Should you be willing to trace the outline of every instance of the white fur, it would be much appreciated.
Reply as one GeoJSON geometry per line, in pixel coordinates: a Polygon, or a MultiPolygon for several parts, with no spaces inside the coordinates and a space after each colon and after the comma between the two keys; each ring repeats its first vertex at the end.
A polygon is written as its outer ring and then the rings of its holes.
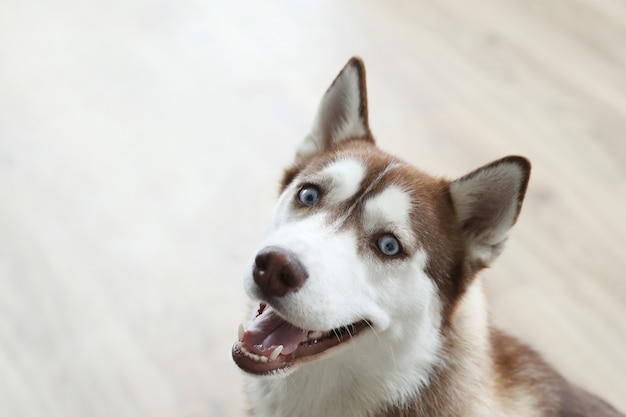
{"type": "Polygon", "coordinates": [[[493,375],[489,336],[489,321],[482,279],[477,276],[460,300],[455,317],[455,331],[459,336],[459,350],[454,357],[456,373],[455,379],[458,389],[450,393],[446,401],[455,402],[460,405],[458,415],[466,417],[489,417],[510,416],[529,417],[539,415],[542,408],[538,402],[538,398],[528,391],[528,387],[522,386],[511,389],[504,398],[498,390],[497,382],[493,375]]]}
{"type": "MultiPolygon", "coordinates": [[[[364,319],[371,320],[372,328],[361,332],[354,340],[331,349],[320,358],[291,370],[287,375],[271,377],[250,377],[248,383],[250,401],[257,416],[274,417],[364,416],[364,410],[376,411],[389,404],[401,404],[427,383],[431,369],[439,363],[441,304],[434,282],[425,274],[426,253],[418,250],[409,258],[383,261],[377,256],[362,256],[362,250],[374,250],[364,242],[369,236],[357,236],[355,231],[337,227],[328,220],[329,213],[324,211],[302,217],[293,213],[293,201],[299,185],[295,180],[279,199],[271,229],[261,247],[272,245],[289,249],[307,269],[309,276],[301,290],[283,296],[272,305],[285,319],[304,329],[325,331],[364,319]]],[[[364,222],[368,228],[376,229],[393,225],[394,230],[408,230],[410,203],[407,193],[396,187],[390,187],[366,202],[364,222]]],[[[250,274],[245,281],[246,290],[253,299],[262,297],[250,274]]],[[[350,162],[337,164],[332,169],[344,172],[344,168],[357,166],[350,162]]],[[[356,175],[347,175],[348,182],[354,182],[356,175]]]]}
{"type": "MultiPolygon", "coordinates": [[[[411,257],[387,260],[366,251],[375,250],[368,242],[379,232],[393,232],[403,243],[416,245],[418,231],[412,230],[410,219],[416,204],[405,190],[392,184],[373,196],[370,192],[398,164],[390,164],[365,188],[361,183],[367,170],[364,161],[342,159],[330,163],[319,172],[296,177],[280,196],[268,234],[260,247],[277,246],[290,250],[307,270],[309,277],[301,289],[274,300],[271,305],[287,320],[302,329],[325,331],[365,319],[371,321],[373,328],[364,330],[351,341],[332,348],[311,362],[294,366],[280,375],[247,378],[248,395],[255,417],[371,417],[386,407],[402,405],[426,387],[434,368],[455,368],[455,384],[447,388],[445,395],[456,415],[467,417],[494,417],[502,415],[530,416],[537,408],[527,391],[511,392],[512,398],[500,398],[491,372],[488,321],[481,281],[477,279],[471,284],[456,308],[453,331],[459,344],[454,352],[444,351],[440,334],[442,311],[441,300],[433,280],[426,275],[427,254],[413,248],[411,257]],[[324,200],[309,213],[306,208],[294,206],[300,184],[319,181],[324,200]],[[356,195],[360,196],[338,222],[335,211],[340,203],[356,195]],[[358,216],[359,228],[348,228],[344,222],[348,216],[358,216]],[[360,204],[364,207],[360,212],[354,208],[360,204]]],[[[475,174],[456,183],[453,196],[460,218],[465,221],[475,215],[482,197],[496,190],[503,198],[496,199],[503,206],[495,212],[496,221],[474,237],[476,242],[502,239],[506,234],[503,224],[511,226],[517,213],[513,208],[521,181],[516,180],[516,170],[500,167],[475,174]]],[[[246,291],[254,299],[263,298],[250,273],[245,282],[246,291]]]]}
{"type": "Polygon", "coordinates": [[[377,186],[387,173],[401,165],[396,162],[392,162],[381,171],[377,176],[361,193],[361,197],[355,200],[351,206],[340,216],[338,218],[334,223],[334,227],[338,228],[345,222],[347,218],[351,216],[356,206],[362,203],[364,197],[369,196],[370,191],[376,186],[377,186]]]}
{"type": "MultiPolygon", "coordinates": [[[[324,357],[305,365],[286,376],[266,377],[250,377],[248,381],[248,392],[257,416],[262,417],[363,417],[390,404],[402,404],[427,383],[429,374],[439,361],[437,354],[440,348],[439,334],[440,304],[432,281],[421,271],[425,263],[425,255],[419,252],[401,271],[399,276],[383,277],[370,274],[369,279],[361,281],[351,279],[351,288],[366,287],[375,298],[354,303],[348,308],[367,309],[383,307],[383,312],[389,319],[382,325],[374,322],[374,329],[360,334],[353,342],[335,348],[324,357]]],[[[318,311],[315,305],[320,301],[311,299],[302,307],[315,315],[318,311]]],[[[333,309],[337,312],[346,306],[336,305],[333,309]]]]}
{"type": "Polygon", "coordinates": [[[390,186],[377,195],[369,199],[365,205],[363,222],[365,230],[371,232],[375,231],[382,226],[389,225],[393,228],[404,227],[409,224],[409,216],[411,212],[411,199],[409,195],[397,186],[390,186]]]}
{"type": "Polygon", "coordinates": [[[403,245],[415,246],[414,238],[415,232],[407,227],[410,223],[410,215],[412,211],[411,197],[398,186],[390,186],[377,195],[367,201],[364,208],[363,222],[364,230],[369,233],[384,232],[390,232],[395,234],[399,238],[403,245]]]}
{"type": "Polygon", "coordinates": [[[365,166],[360,162],[354,159],[341,159],[333,162],[321,171],[320,176],[321,178],[319,182],[324,183],[331,183],[325,195],[328,203],[333,204],[339,204],[354,196],[358,191],[361,183],[366,173],[365,166]]]}
{"type": "Polygon", "coordinates": [[[455,317],[455,332],[460,335],[458,348],[461,352],[457,352],[449,360],[455,362],[456,374],[454,383],[458,385],[458,389],[451,392],[445,401],[458,403],[459,416],[468,417],[493,417],[507,415],[522,416],[515,413],[503,414],[495,395],[495,382],[491,373],[484,372],[491,367],[491,360],[489,352],[489,341],[488,318],[482,281],[477,278],[469,287],[459,303],[455,317]]]}
{"type": "MultiPolygon", "coordinates": [[[[355,337],[277,375],[258,377],[247,375],[249,403],[255,417],[373,417],[385,409],[400,408],[409,401],[421,411],[439,410],[438,415],[472,417],[529,416],[542,414],[534,392],[536,385],[520,385],[503,392],[492,357],[488,317],[480,278],[475,278],[460,297],[442,331],[442,300],[434,281],[426,273],[427,253],[418,247],[419,232],[410,222],[417,205],[408,192],[391,184],[375,195],[370,192],[378,189],[386,174],[401,164],[394,161],[379,172],[368,185],[361,184],[371,168],[358,158],[333,159],[332,148],[345,140],[360,137],[371,141],[367,118],[363,62],[355,58],[348,63],[322,98],[311,131],[298,150],[295,162],[303,166],[313,157],[327,152],[329,162],[316,173],[310,173],[310,164],[288,185],[279,198],[268,234],[260,247],[275,246],[290,251],[307,271],[308,277],[299,289],[265,301],[286,320],[305,330],[327,331],[363,320],[371,322],[371,329],[363,329],[355,337]],[[387,258],[376,252],[375,239],[382,233],[394,233],[407,250],[406,256],[387,258]],[[321,197],[313,208],[298,205],[297,192],[306,182],[320,187],[321,197]]],[[[451,183],[449,189],[469,255],[469,264],[477,269],[488,265],[497,257],[518,214],[531,165],[521,157],[509,157],[494,162],[451,183]]],[[[263,299],[263,294],[254,282],[252,263],[245,279],[246,292],[254,299],[263,299]]]]}

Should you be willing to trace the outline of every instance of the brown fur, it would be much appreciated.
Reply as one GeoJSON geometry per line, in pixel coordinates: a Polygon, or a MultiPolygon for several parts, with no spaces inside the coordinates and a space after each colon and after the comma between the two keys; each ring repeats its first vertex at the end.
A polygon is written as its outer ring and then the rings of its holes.
{"type": "MultiPolygon", "coordinates": [[[[321,155],[287,169],[281,185],[281,192],[298,176],[319,171],[325,164],[348,156],[365,161],[368,171],[361,184],[363,189],[370,185],[381,170],[393,161],[401,164],[370,190],[370,195],[376,195],[392,183],[410,192],[417,206],[411,216],[413,230],[419,230],[419,248],[428,251],[427,273],[435,281],[444,305],[443,311],[442,336],[445,340],[446,362],[434,372],[428,385],[407,404],[388,408],[375,417],[463,416],[480,395],[506,409],[508,402],[528,401],[515,398],[531,398],[536,408],[534,415],[545,417],[616,417],[621,415],[607,403],[581,389],[571,385],[555,371],[534,351],[515,339],[496,329],[489,329],[488,346],[483,362],[479,366],[485,375],[467,375],[467,361],[475,360],[475,347],[468,345],[459,326],[458,308],[462,303],[466,289],[473,281],[476,273],[485,266],[468,264],[463,242],[463,229],[459,228],[449,190],[449,181],[430,177],[399,159],[383,152],[375,146],[372,137],[368,136],[344,141],[333,149],[333,156],[321,155]]],[[[341,213],[362,196],[357,194],[336,212],[341,213]]],[[[362,227],[349,221],[344,227],[362,227]]],[[[523,186],[522,197],[527,185],[526,181],[523,186]]]]}
{"type": "Polygon", "coordinates": [[[539,354],[517,340],[499,330],[491,328],[490,333],[490,354],[485,372],[491,370],[494,376],[487,372],[487,376],[491,381],[485,380],[479,375],[468,375],[464,362],[472,357],[463,341],[452,336],[448,336],[446,350],[451,353],[446,365],[436,370],[429,384],[407,404],[393,406],[379,413],[374,417],[461,417],[469,414],[480,397],[492,401],[494,416],[499,415],[495,409],[515,411],[515,404],[532,399],[531,408],[518,410],[529,414],[502,414],[503,416],[516,415],[531,415],[537,417],[625,417],[602,399],[569,383],[542,359],[539,354]]]}
{"type": "MultiPolygon", "coordinates": [[[[426,385],[404,404],[391,404],[374,417],[457,417],[482,415],[486,417],[505,416],[570,417],[625,417],[603,400],[569,383],[534,351],[514,338],[490,326],[488,318],[480,315],[486,309],[477,273],[486,266],[470,259],[466,242],[482,230],[492,204],[488,197],[477,202],[485,208],[485,212],[460,224],[450,189],[451,181],[432,177],[376,147],[368,125],[365,67],[359,58],[352,58],[346,66],[357,69],[360,100],[358,112],[366,132],[364,136],[343,138],[339,143],[331,143],[331,137],[316,138],[320,153],[297,158],[296,163],[285,171],[280,187],[281,193],[297,179],[305,185],[307,176],[319,171],[337,159],[348,157],[363,161],[368,170],[359,187],[373,197],[392,184],[409,193],[414,204],[410,216],[412,229],[418,231],[417,242],[405,249],[408,255],[418,250],[427,251],[426,273],[433,279],[443,303],[441,337],[443,341],[442,362],[432,372],[426,385]],[[379,173],[392,162],[399,164],[376,184],[379,173]]],[[[523,158],[513,157],[494,163],[518,163],[524,181],[518,191],[516,218],[519,213],[528,182],[530,166],[523,158]]],[[[363,194],[358,193],[335,210],[337,218],[348,209],[361,210],[363,194]]],[[[362,226],[352,216],[342,226],[362,232],[362,226]]],[[[342,114],[331,114],[328,123],[338,123],[342,114]]],[[[363,242],[364,250],[373,243],[363,242]]],[[[462,178],[471,178],[478,170],[462,178]]],[[[323,205],[323,189],[319,204],[323,205]]],[[[341,72],[329,89],[335,85],[341,72]]],[[[317,209],[308,207],[307,212],[317,209]]]]}

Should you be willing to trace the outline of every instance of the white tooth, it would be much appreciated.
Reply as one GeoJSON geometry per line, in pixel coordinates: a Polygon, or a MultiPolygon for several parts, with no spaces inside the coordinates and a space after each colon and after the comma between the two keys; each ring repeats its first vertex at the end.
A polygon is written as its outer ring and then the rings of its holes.
{"type": "Polygon", "coordinates": [[[260,356],[260,358],[261,362],[266,363],[268,362],[268,358],[264,356],[260,356]]]}
{"type": "Polygon", "coordinates": [[[244,335],[245,329],[243,325],[244,324],[240,324],[239,326],[238,333],[238,340],[241,341],[242,341],[244,335]]]}
{"type": "Polygon", "coordinates": [[[269,360],[272,361],[276,360],[278,356],[279,356],[283,349],[283,345],[278,345],[273,351],[269,357],[269,360]]]}

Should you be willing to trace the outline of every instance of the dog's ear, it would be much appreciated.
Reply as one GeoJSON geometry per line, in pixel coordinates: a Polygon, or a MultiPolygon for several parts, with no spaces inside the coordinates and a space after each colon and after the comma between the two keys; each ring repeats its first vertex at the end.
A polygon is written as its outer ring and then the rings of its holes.
{"type": "Polygon", "coordinates": [[[450,191],[457,215],[460,227],[466,242],[472,266],[477,269],[489,266],[494,259],[500,254],[506,241],[508,232],[515,223],[520,212],[529,179],[531,166],[527,159],[517,156],[509,156],[486,165],[466,175],[450,184],[450,191]]]}
{"type": "Polygon", "coordinates": [[[365,67],[361,59],[353,56],[348,62],[327,90],[320,103],[311,131],[299,148],[296,155],[296,163],[304,162],[313,156],[329,149],[333,146],[347,139],[356,138],[362,138],[368,140],[372,140],[368,124],[367,96],[366,89],[365,67]]]}

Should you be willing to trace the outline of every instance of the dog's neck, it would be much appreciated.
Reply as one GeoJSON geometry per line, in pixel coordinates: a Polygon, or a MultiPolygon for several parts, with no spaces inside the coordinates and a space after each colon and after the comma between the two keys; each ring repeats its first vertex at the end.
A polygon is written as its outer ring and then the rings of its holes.
{"type": "Polygon", "coordinates": [[[421,417],[452,416],[477,417],[515,416],[522,417],[571,415],[563,412],[561,398],[573,388],[532,349],[490,325],[481,281],[478,277],[468,290],[454,312],[441,355],[444,362],[431,373],[428,384],[409,400],[401,404],[393,405],[377,413],[374,417],[421,417]]]}
{"type": "Polygon", "coordinates": [[[418,346],[421,341],[413,346],[393,346],[382,349],[374,334],[370,343],[346,348],[355,350],[348,361],[345,355],[337,355],[303,367],[287,377],[265,378],[251,378],[248,386],[249,396],[254,416],[265,417],[352,416],[356,417],[437,416],[441,415],[486,416],[493,415],[493,410],[503,410],[499,404],[492,404],[495,395],[488,395],[496,389],[494,385],[489,330],[481,282],[477,279],[467,291],[455,310],[446,339],[437,349],[436,356],[426,353],[418,346]]]}
{"type": "Polygon", "coordinates": [[[481,279],[477,278],[469,288],[453,312],[440,355],[443,362],[433,370],[427,383],[409,401],[391,406],[375,415],[376,417],[477,416],[487,417],[501,415],[502,405],[494,403],[497,396],[491,395],[498,389],[495,385],[493,367],[493,359],[491,355],[490,330],[481,279]]]}

